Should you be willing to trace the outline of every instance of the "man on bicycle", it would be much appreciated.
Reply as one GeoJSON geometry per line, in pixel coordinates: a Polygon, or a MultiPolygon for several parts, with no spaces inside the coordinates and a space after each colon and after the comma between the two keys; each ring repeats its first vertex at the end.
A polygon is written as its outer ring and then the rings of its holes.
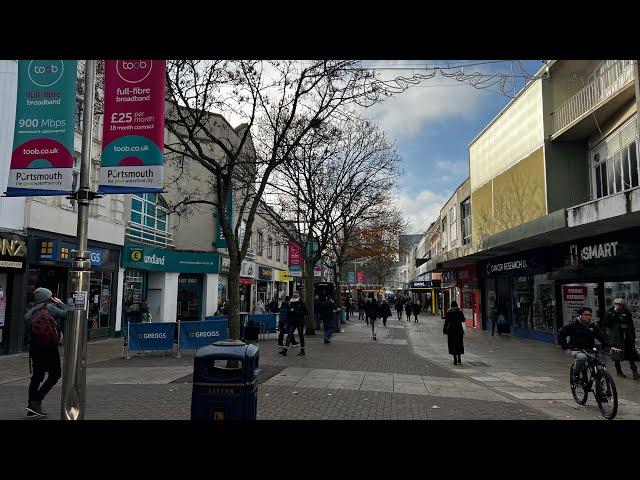
{"type": "MultiPolygon", "coordinates": [[[[565,353],[575,359],[574,380],[577,384],[582,371],[585,367],[588,357],[584,352],[571,350],[592,350],[595,345],[594,339],[598,339],[601,344],[602,348],[609,348],[609,344],[605,333],[600,330],[596,324],[592,322],[592,309],[588,307],[582,307],[579,311],[580,316],[573,322],[566,325],[559,329],[558,334],[558,340],[565,353]],[[571,338],[567,343],[567,336],[571,338]]],[[[611,348],[611,351],[617,351],[617,348],[611,348]]]]}

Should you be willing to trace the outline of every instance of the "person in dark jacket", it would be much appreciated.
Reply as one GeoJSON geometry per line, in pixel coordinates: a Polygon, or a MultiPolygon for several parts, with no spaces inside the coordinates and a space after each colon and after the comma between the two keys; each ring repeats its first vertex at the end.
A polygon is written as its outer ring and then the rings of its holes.
{"type": "Polygon", "coordinates": [[[419,301],[417,302],[415,302],[412,307],[412,311],[414,315],[415,321],[415,323],[418,323],[418,315],[420,314],[421,310],[421,305],[419,301]]]}
{"type": "Polygon", "coordinates": [[[454,365],[461,364],[461,355],[464,354],[464,347],[463,338],[464,334],[463,325],[465,321],[464,315],[458,307],[457,302],[453,301],[450,308],[445,315],[445,321],[442,332],[448,336],[448,351],[454,358],[454,365]]]}
{"type": "MultiPolygon", "coordinates": [[[[284,348],[284,336],[288,333],[289,329],[288,318],[287,319],[290,299],[287,295],[283,301],[280,307],[279,314],[279,325],[278,348],[284,348]]],[[[298,341],[295,341],[295,335],[292,341],[292,346],[294,347],[298,345],[298,341]]]]}
{"type": "MultiPolygon", "coordinates": [[[[596,338],[601,344],[602,348],[609,348],[609,344],[606,335],[596,324],[592,322],[592,309],[588,307],[584,307],[579,310],[580,315],[578,319],[561,327],[558,331],[557,339],[560,345],[567,355],[575,359],[574,376],[574,382],[578,382],[582,371],[586,364],[588,358],[586,354],[580,350],[593,350],[596,338]],[[568,342],[567,337],[571,337],[568,342]]],[[[611,352],[620,351],[616,348],[611,348],[611,352]]]]}
{"type": "Polygon", "coordinates": [[[345,305],[347,321],[351,319],[352,307],[352,302],[350,297],[346,297],[345,300],[345,305]]]}
{"type": "Polygon", "coordinates": [[[390,307],[386,300],[382,300],[382,302],[380,306],[380,316],[382,317],[383,321],[383,325],[386,326],[386,322],[388,317],[392,315],[390,307]]]}
{"type": "Polygon", "coordinates": [[[375,321],[380,315],[380,307],[377,301],[373,296],[373,294],[369,294],[369,297],[367,301],[364,306],[367,319],[367,324],[371,324],[373,340],[377,340],[375,330],[375,321]]]}
{"type": "Polygon", "coordinates": [[[284,347],[279,353],[286,356],[289,345],[293,342],[294,336],[294,331],[297,329],[300,340],[301,349],[297,356],[305,356],[305,343],[304,336],[305,318],[308,313],[306,306],[300,297],[298,292],[295,292],[291,298],[287,314],[287,318],[289,329],[289,333],[284,347]]]}
{"type": "Polygon", "coordinates": [[[320,316],[323,324],[324,330],[324,344],[332,343],[330,341],[334,328],[336,327],[334,317],[334,313],[335,307],[334,302],[332,297],[326,297],[320,304],[319,308],[320,310],[320,316]]]}
{"type": "Polygon", "coordinates": [[[614,362],[618,377],[626,378],[621,367],[621,361],[629,361],[630,367],[632,371],[634,380],[640,379],[640,375],[635,362],[638,360],[638,353],[635,347],[635,341],[636,337],[632,314],[626,306],[623,298],[615,298],[613,308],[608,311],[606,319],[606,330],[609,342],[614,347],[622,351],[610,355],[614,362]]]}
{"type": "MultiPolygon", "coordinates": [[[[61,376],[61,367],[58,346],[59,337],[53,341],[45,343],[40,341],[31,334],[29,344],[29,356],[33,369],[33,374],[30,381],[28,396],[27,416],[36,417],[43,417],[47,415],[42,409],[42,401],[57,382],[61,376]],[[47,373],[47,381],[43,380],[47,373]]],[[[59,299],[52,296],[51,290],[41,287],[34,290],[34,304],[26,314],[27,330],[31,333],[31,322],[38,309],[46,309],[51,320],[55,323],[54,328],[59,329],[57,322],[64,321],[67,315],[67,306],[59,299]]]]}
{"type": "MultiPolygon", "coordinates": [[[[359,297],[357,305],[358,305],[359,316],[359,320],[363,320],[364,318],[366,321],[365,308],[365,302],[363,298],[359,297]]],[[[368,325],[368,320],[367,323],[368,325]]]]}
{"type": "Polygon", "coordinates": [[[398,321],[402,320],[403,304],[401,299],[397,299],[396,304],[395,302],[395,307],[398,317],[398,321]]]}
{"type": "Polygon", "coordinates": [[[407,317],[407,321],[410,321],[412,309],[413,307],[411,300],[407,300],[407,301],[404,306],[406,315],[407,317]]]}
{"type": "Polygon", "coordinates": [[[315,295],[314,300],[314,317],[316,330],[320,330],[320,324],[321,320],[320,313],[320,303],[321,305],[320,297],[319,295],[315,295]]]}

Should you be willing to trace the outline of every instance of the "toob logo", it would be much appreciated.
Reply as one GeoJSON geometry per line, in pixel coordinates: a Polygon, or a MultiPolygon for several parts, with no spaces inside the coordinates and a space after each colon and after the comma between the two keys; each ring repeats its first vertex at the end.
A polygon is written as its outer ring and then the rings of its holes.
{"type": "Polygon", "coordinates": [[[152,60],[118,60],[116,63],[116,69],[119,77],[127,83],[139,83],[148,77],[151,72],[152,66],[152,60]]]}
{"type": "Polygon", "coordinates": [[[42,87],[49,87],[57,83],[62,77],[64,70],[64,63],[60,60],[33,60],[29,63],[28,72],[30,80],[36,85],[42,87]]]}

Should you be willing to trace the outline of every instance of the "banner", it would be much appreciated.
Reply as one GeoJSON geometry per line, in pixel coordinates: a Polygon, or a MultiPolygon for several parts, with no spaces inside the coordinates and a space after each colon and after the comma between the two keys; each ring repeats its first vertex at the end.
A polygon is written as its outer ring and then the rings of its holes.
{"type": "Polygon", "coordinates": [[[289,243],[288,252],[288,265],[289,275],[293,277],[302,277],[302,270],[303,260],[301,248],[298,244],[294,243],[289,243]]]}
{"type": "Polygon", "coordinates": [[[77,62],[65,60],[25,60],[18,63],[18,83],[14,137],[7,191],[6,196],[24,196],[67,195],[71,193],[73,188],[74,117],[76,101],[77,62]]]}
{"type": "MultiPolygon", "coordinates": [[[[216,237],[215,244],[216,248],[227,248],[227,243],[220,223],[218,214],[216,212],[216,237]]],[[[233,230],[236,227],[233,223],[233,191],[234,190],[230,189],[227,196],[226,209],[226,216],[230,226],[233,230]]],[[[238,239],[239,241],[241,236],[239,231],[238,239]]],[[[239,242],[240,246],[242,244],[239,242]]]]}
{"type": "Polygon", "coordinates": [[[206,345],[210,345],[215,342],[228,339],[228,317],[206,317],[213,320],[195,321],[181,322],[180,327],[179,345],[181,349],[197,349],[206,345]]]}
{"type": "Polygon", "coordinates": [[[126,193],[161,192],[163,188],[164,114],[166,61],[162,60],[106,60],[105,68],[103,147],[100,174],[99,193],[126,193]]]}
{"type": "Polygon", "coordinates": [[[360,271],[356,273],[356,282],[359,284],[365,284],[366,282],[366,277],[363,271],[360,271]]]}
{"type": "Polygon", "coordinates": [[[277,331],[277,314],[254,314],[249,316],[249,322],[257,323],[264,322],[264,327],[266,332],[273,332],[277,331]]]}
{"type": "Polygon", "coordinates": [[[129,333],[128,346],[129,350],[173,350],[174,338],[175,321],[168,323],[129,323],[129,333]]]}
{"type": "Polygon", "coordinates": [[[348,272],[347,277],[347,283],[352,284],[356,283],[355,282],[355,272],[348,272]]]}

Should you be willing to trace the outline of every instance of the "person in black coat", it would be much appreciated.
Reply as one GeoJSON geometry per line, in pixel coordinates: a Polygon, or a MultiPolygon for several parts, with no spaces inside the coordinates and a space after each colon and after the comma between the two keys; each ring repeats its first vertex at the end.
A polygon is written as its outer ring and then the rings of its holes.
{"type": "Polygon", "coordinates": [[[421,310],[421,306],[420,302],[417,302],[413,304],[412,309],[414,315],[415,321],[415,323],[418,323],[418,315],[420,314],[421,310]]]}
{"type": "MultiPolygon", "coordinates": [[[[279,349],[284,347],[284,337],[288,334],[289,330],[288,317],[287,319],[288,311],[289,307],[290,297],[287,296],[283,301],[280,308],[279,315],[279,326],[278,324],[279,332],[278,341],[277,345],[279,349]]],[[[298,342],[296,341],[294,336],[292,343],[293,346],[297,346],[298,342]]]]}
{"type": "Polygon", "coordinates": [[[282,355],[286,356],[288,347],[294,340],[294,331],[297,330],[300,341],[300,345],[301,349],[297,356],[305,356],[305,341],[304,336],[305,318],[308,314],[308,310],[303,301],[302,301],[298,292],[294,292],[293,296],[290,301],[287,312],[288,334],[285,345],[279,353],[282,355]]]}
{"type": "Polygon", "coordinates": [[[464,314],[458,307],[457,302],[453,301],[449,310],[446,314],[446,317],[442,332],[448,336],[448,348],[449,354],[453,355],[454,359],[454,365],[461,364],[461,355],[464,354],[464,349],[463,338],[464,334],[463,325],[465,321],[464,314]]]}
{"type": "Polygon", "coordinates": [[[364,307],[367,319],[367,325],[370,321],[372,330],[373,340],[377,340],[375,332],[375,321],[380,315],[380,307],[376,299],[375,299],[371,293],[364,307]]]}
{"type": "Polygon", "coordinates": [[[382,317],[383,321],[383,325],[386,326],[386,324],[387,318],[391,316],[391,312],[390,305],[385,301],[387,300],[382,300],[382,303],[380,307],[380,316],[382,317]]]}
{"type": "Polygon", "coordinates": [[[606,319],[606,331],[610,344],[620,350],[620,352],[611,354],[611,358],[614,362],[618,377],[626,378],[621,367],[621,361],[629,361],[634,380],[640,379],[636,363],[639,358],[635,345],[636,334],[631,311],[626,307],[624,299],[617,297],[614,301],[614,306],[608,311],[606,319]]]}
{"type": "Polygon", "coordinates": [[[336,326],[336,323],[334,319],[334,311],[335,307],[334,302],[332,297],[326,297],[322,302],[321,300],[319,307],[319,311],[320,317],[322,321],[324,329],[324,344],[332,343],[330,341],[333,331],[336,326]]]}
{"type": "Polygon", "coordinates": [[[404,306],[406,315],[407,317],[407,321],[411,321],[410,320],[412,309],[412,304],[411,300],[408,300],[404,306]]]}
{"type": "Polygon", "coordinates": [[[395,307],[398,317],[399,322],[402,318],[403,306],[401,299],[397,299],[395,305],[395,307]]]}

